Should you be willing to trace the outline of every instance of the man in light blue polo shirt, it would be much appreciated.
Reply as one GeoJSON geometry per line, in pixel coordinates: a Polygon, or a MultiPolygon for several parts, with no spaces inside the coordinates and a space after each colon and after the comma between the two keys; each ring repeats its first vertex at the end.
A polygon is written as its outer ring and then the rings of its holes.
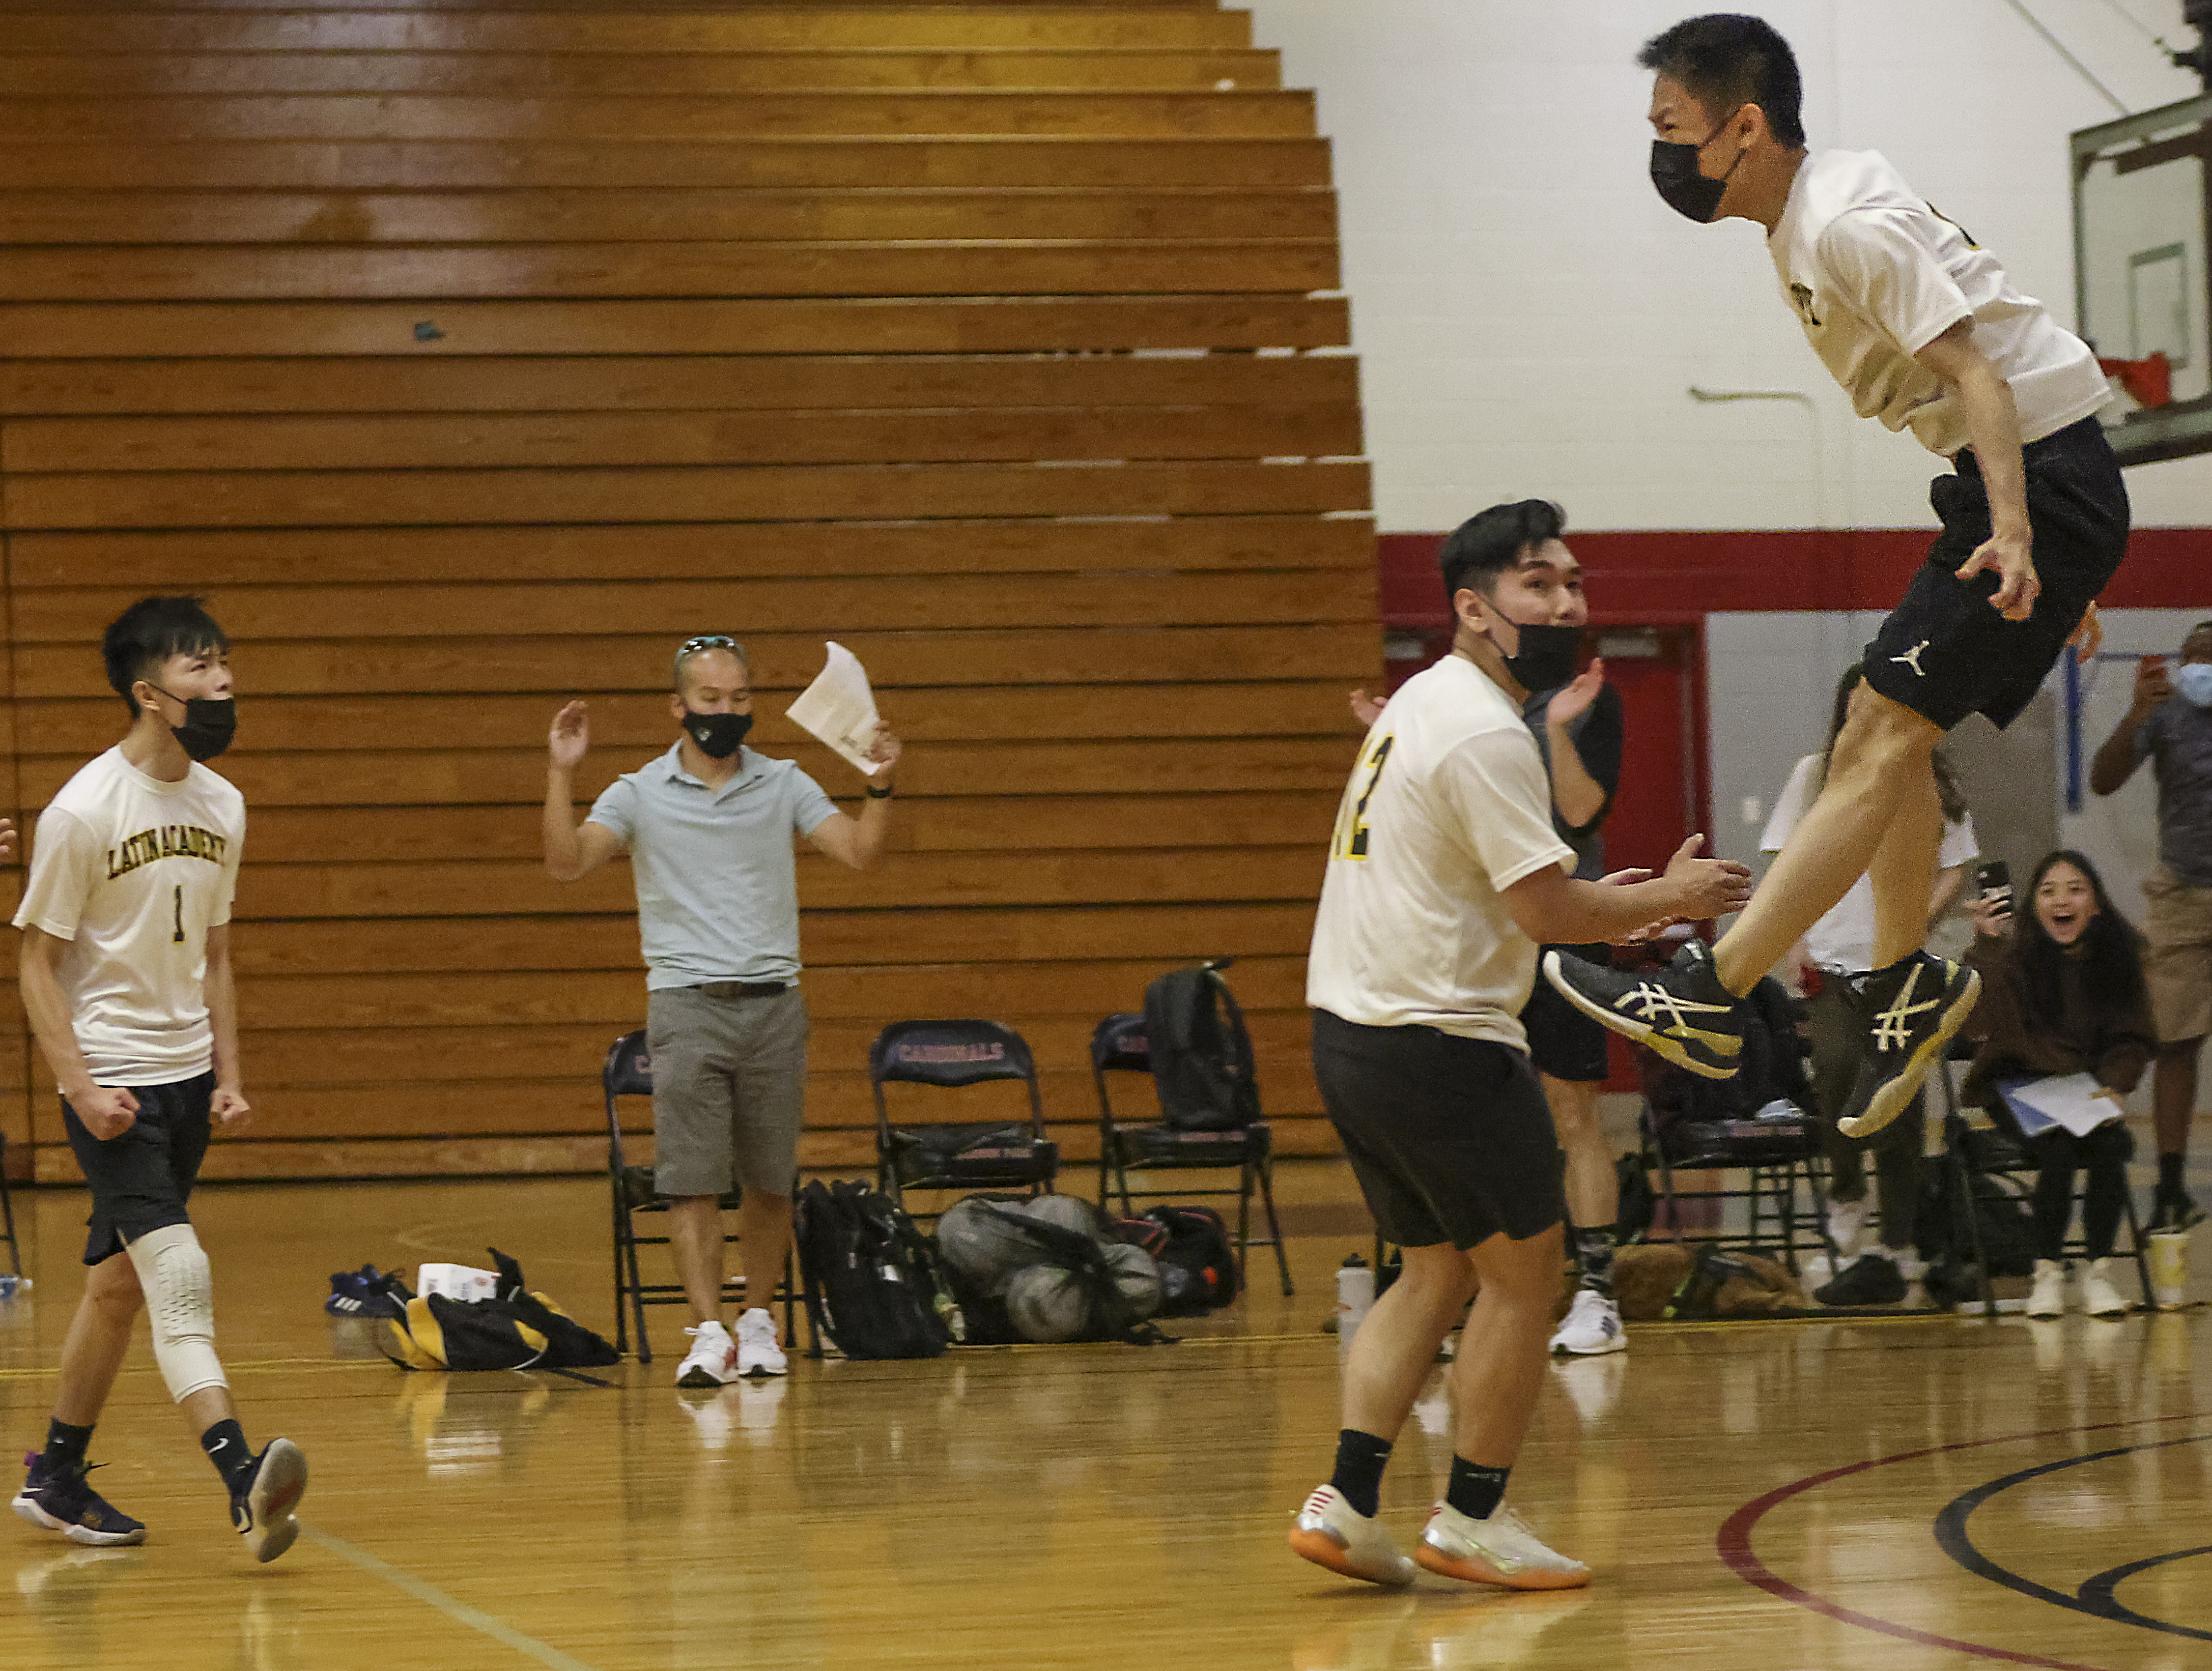
{"type": "Polygon", "coordinates": [[[648,989],[648,1048],[653,1070],[657,1189],[671,1199],[671,1250],[693,1316],[693,1347],[678,1371],[679,1385],[705,1387],[787,1369],[767,1299],[781,1277],[790,1241],[793,1183],[803,1109],[807,1016],[800,990],[794,835],[857,870],[872,867],[884,850],[899,742],[885,730],[872,754],[884,766],[858,819],[839,812],[822,789],[792,761],[769,759],[744,747],[753,703],[744,651],[732,637],[709,635],[686,639],[675,654],[671,711],[683,734],[669,752],[610,785],[580,826],[573,813],[573,778],[589,747],[586,704],[569,702],[553,721],[544,832],[547,870],[558,881],[576,881],[623,850],[632,860],[648,989]],[[719,1198],[736,1184],[744,1190],[738,1222],[748,1304],[732,1334],[722,1321],[723,1244],[719,1198]]]}

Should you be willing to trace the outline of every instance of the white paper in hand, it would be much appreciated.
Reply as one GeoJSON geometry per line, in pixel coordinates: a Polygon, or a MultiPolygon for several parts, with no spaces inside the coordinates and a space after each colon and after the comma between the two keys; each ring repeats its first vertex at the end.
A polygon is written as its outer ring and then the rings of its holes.
{"type": "Polygon", "coordinates": [[[854,656],[836,642],[827,642],[828,658],[823,670],[787,709],[789,718],[866,773],[873,776],[882,766],[867,757],[882,727],[864,669],[854,656]]]}

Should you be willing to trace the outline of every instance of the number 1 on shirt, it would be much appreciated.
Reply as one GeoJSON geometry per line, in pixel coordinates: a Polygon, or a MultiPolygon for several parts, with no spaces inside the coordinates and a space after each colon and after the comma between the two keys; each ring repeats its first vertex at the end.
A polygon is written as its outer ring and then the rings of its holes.
{"type": "Polygon", "coordinates": [[[185,939],[185,929],[182,918],[182,887],[179,884],[174,890],[174,929],[173,935],[173,943],[184,943],[185,939]]]}
{"type": "Polygon", "coordinates": [[[1350,860],[1364,860],[1368,855],[1369,832],[1366,813],[1395,742],[1395,734],[1381,737],[1363,763],[1369,771],[1365,785],[1356,802],[1348,801],[1341,810],[1333,844],[1333,857],[1350,860]]]}

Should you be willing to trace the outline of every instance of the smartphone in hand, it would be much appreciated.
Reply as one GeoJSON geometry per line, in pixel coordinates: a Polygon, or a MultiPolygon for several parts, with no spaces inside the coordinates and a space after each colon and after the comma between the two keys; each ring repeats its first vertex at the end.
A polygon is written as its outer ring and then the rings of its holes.
{"type": "Polygon", "coordinates": [[[2002,859],[1985,862],[1978,868],[1978,884],[1980,898],[1985,905],[1992,907],[1999,917],[2008,919],[2014,910],[2013,892],[2008,866],[2002,859]]]}

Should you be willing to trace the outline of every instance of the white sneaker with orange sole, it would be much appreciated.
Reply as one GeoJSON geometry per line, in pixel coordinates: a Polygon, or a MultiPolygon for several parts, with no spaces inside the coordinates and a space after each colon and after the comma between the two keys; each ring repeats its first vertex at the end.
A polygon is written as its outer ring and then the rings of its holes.
{"type": "Polygon", "coordinates": [[[1323,1484],[1312,1493],[1298,1514],[1289,1538],[1291,1548],[1300,1557],[1346,1577],[1390,1587],[1401,1587],[1414,1582],[1416,1569],[1378,1520],[1358,1515],[1333,1485],[1323,1484]]]}
{"type": "Polygon", "coordinates": [[[1434,1508],[1413,1559],[1423,1568],[1447,1577],[1525,1590],[1577,1589],[1590,1583],[1590,1569],[1546,1547],[1513,1511],[1499,1506],[1490,1517],[1478,1521],[1441,1502],[1434,1508]]]}

